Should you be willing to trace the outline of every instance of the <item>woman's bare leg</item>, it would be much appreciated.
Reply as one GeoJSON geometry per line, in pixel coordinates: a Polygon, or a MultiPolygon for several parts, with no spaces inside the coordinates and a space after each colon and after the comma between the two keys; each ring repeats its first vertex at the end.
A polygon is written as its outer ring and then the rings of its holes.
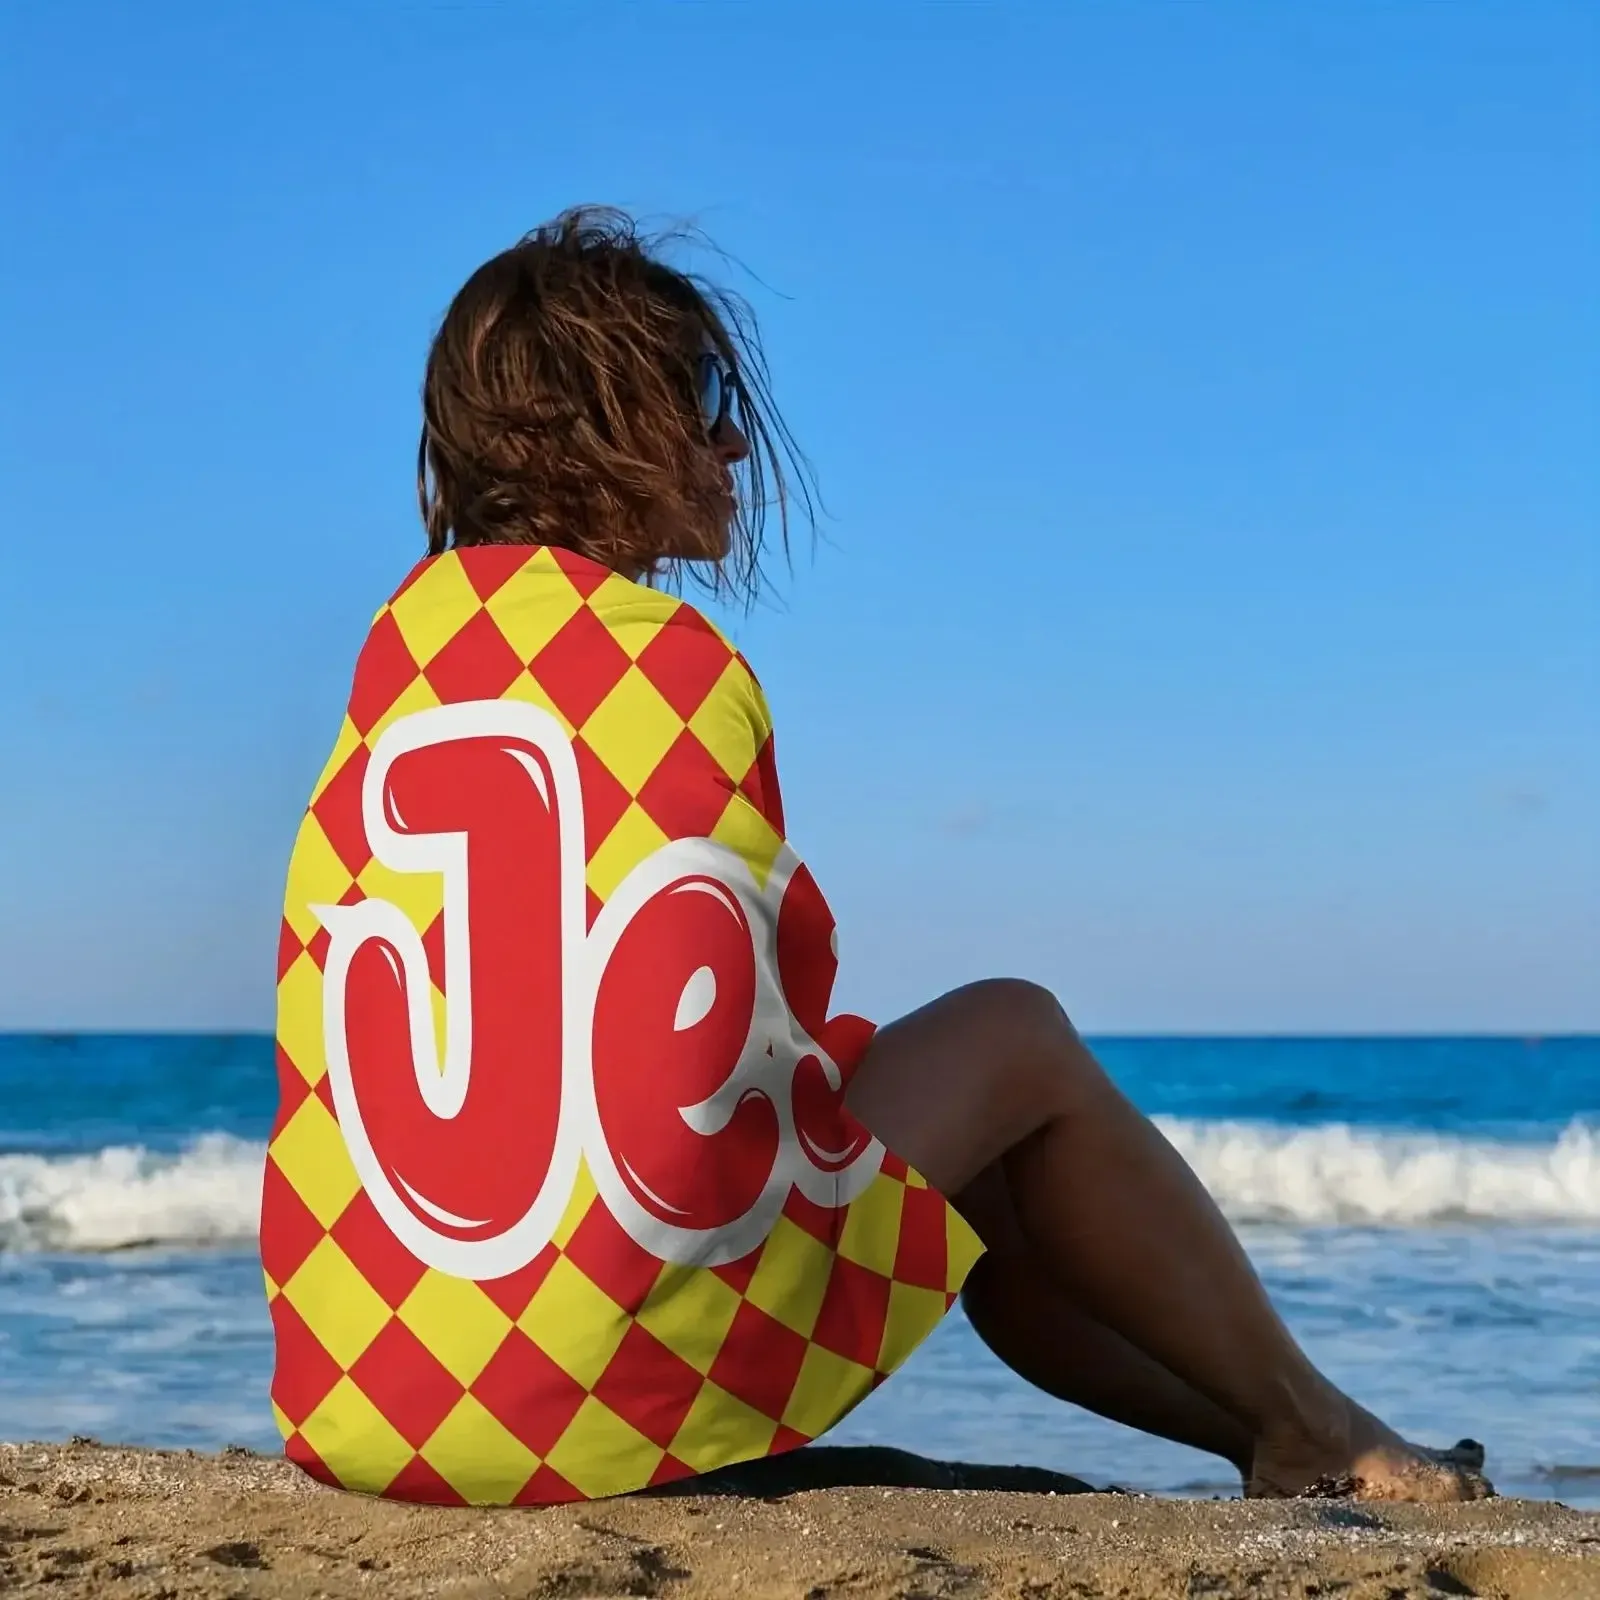
{"type": "Polygon", "coordinates": [[[998,1161],[1024,1236],[1059,1294],[1204,1397],[1237,1423],[1251,1440],[1249,1490],[1257,1494],[1295,1494],[1321,1479],[1354,1479],[1372,1497],[1431,1499],[1471,1497],[1477,1486],[1418,1451],[1348,1399],[1311,1364],[1278,1317],[1232,1231],[1181,1156],[1109,1081],[1049,993],[1029,983],[997,979],[958,990],[879,1032],[852,1081],[847,1104],[866,1126],[946,1194],[958,1195],[998,1161]]]}
{"type": "Polygon", "coordinates": [[[1247,1479],[1253,1450],[1251,1434],[1228,1413],[1108,1327],[1090,1317],[1056,1287],[1048,1268],[1023,1237],[1001,1166],[997,1162],[952,1199],[988,1248],[973,1270],[962,1292],[963,1307],[976,1333],[1001,1361],[1029,1382],[1057,1398],[1123,1425],[1219,1456],[1247,1479]]]}

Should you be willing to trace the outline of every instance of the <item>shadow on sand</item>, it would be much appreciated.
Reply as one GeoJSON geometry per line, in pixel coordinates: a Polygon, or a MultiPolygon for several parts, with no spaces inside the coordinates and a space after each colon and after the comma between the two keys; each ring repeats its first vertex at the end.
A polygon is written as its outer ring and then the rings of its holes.
{"type": "Polygon", "coordinates": [[[721,1496],[768,1499],[814,1490],[850,1487],[909,1488],[948,1490],[982,1490],[1046,1494],[1080,1494],[1097,1492],[1094,1486],[1077,1478],[1036,1467],[983,1465],[931,1460],[903,1450],[879,1446],[810,1446],[736,1465],[717,1472],[640,1492],[644,1496],[721,1496]]]}

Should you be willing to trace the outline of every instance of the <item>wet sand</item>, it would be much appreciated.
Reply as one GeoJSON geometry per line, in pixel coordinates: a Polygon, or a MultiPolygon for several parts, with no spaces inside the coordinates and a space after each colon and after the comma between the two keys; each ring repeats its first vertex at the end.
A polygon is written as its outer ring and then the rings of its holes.
{"type": "Polygon", "coordinates": [[[1344,1600],[1473,1595],[1515,1600],[1596,1600],[1600,1595],[1600,1516],[1542,1502],[1502,1500],[1457,1507],[1369,1507],[1340,1502],[1182,1502],[1121,1496],[838,1487],[765,1499],[728,1496],[633,1499],[538,1511],[470,1511],[391,1505],[323,1489],[280,1461],[236,1451],[210,1457],[80,1444],[0,1446],[0,1592],[45,1591],[64,1600],[185,1600],[189,1597],[525,1597],[540,1600],[659,1595],[684,1600],[866,1600],[1000,1597],[1147,1600],[1172,1596],[1333,1597],[1344,1600]]]}

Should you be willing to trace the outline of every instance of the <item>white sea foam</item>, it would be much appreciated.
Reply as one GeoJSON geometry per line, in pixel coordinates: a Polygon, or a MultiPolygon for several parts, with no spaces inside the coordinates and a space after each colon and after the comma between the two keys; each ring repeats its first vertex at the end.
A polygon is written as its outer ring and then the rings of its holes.
{"type": "Polygon", "coordinates": [[[250,1239],[257,1230],[264,1149],[260,1144],[208,1133],[178,1153],[154,1153],[139,1147],[110,1147],[91,1153],[66,1156],[0,1155],[0,1250],[106,1251],[146,1244],[195,1245],[250,1239]]]}
{"type": "Polygon", "coordinates": [[[1162,1119],[1157,1122],[1201,1177],[1224,1211],[1235,1221],[1415,1227],[1456,1223],[1591,1224],[1600,1221],[1600,1130],[1580,1124],[1569,1125],[1554,1141],[1526,1142],[1460,1138],[1441,1134],[1388,1132],[1341,1125],[1293,1126],[1162,1119]]]}
{"type": "MultiPolygon", "coordinates": [[[[1600,1221],[1600,1130],[1575,1123],[1553,1140],[1520,1142],[1379,1131],[1341,1125],[1298,1126],[1161,1119],[1159,1124],[1234,1221],[1405,1227],[1456,1224],[1594,1224],[1600,1221]]],[[[175,1155],[122,1146],[73,1156],[0,1155],[0,1251],[100,1252],[148,1244],[187,1246],[249,1241],[257,1230],[263,1148],[258,1144],[209,1133],[175,1155]]]]}

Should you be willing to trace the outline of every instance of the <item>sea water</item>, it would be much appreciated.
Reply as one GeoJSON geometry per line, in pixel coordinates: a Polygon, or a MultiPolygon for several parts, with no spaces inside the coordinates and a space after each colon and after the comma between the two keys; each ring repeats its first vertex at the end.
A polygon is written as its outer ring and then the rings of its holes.
{"type": "MultiPolygon", "coordinates": [[[[1485,1441],[1500,1490],[1600,1506],[1600,1038],[1429,1040],[1097,1040],[1096,1051],[1132,1098],[1159,1121],[1233,1221],[1291,1327],[1334,1379],[1416,1439],[1447,1444],[1466,1434],[1485,1441]]],[[[272,1343],[253,1243],[264,1142],[275,1094],[270,1041],[253,1037],[62,1037],[0,1037],[0,1439],[60,1439],[76,1434],[161,1446],[277,1448],[267,1397],[272,1343]]],[[[1234,1493],[1226,1467],[1203,1455],[1118,1428],[1035,1393],[988,1356],[958,1313],[835,1433],[840,1442],[888,1442],[951,1458],[1038,1463],[1124,1487],[1193,1494],[1234,1493]]]]}

